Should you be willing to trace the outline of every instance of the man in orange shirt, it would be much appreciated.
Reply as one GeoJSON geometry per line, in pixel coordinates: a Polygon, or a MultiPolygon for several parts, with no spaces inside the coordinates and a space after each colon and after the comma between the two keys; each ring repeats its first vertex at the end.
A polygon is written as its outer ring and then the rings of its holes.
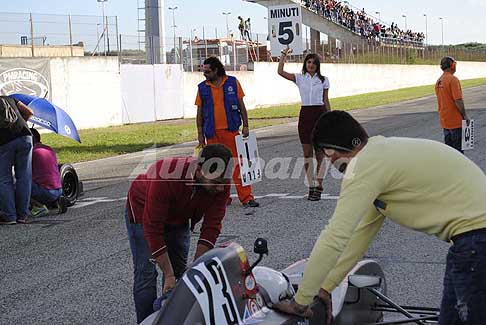
{"type": "Polygon", "coordinates": [[[438,109],[440,121],[444,134],[444,143],[463,153],[462,148],[462,120],[465,120],[469,122],[465,109],[462,91],[460,83],[457,77],[453,76],[456,71],[456,61],[451,57],[444,57],[441,61],[440,66],[444,72],[435,84],[435,90],[438,102],[438,109]]]}
{"type": "MultiPolygon", "coordinates": [[[[246,138],[249,134],[248,117],[245,105],[243,101],[244,93],[239,82],[235,77],[226,75],[224,67],[218,58],[214,57],[209,57],[203,63],[203,72],[206,79],[198,85],[198,92],[195,103],[198,108],[196,121],[198,132],[198,140],[200,145],[219,143],[223,144],[231,150],[236,162],[237,162],[237,152],[235,136],[239,135],[239,129],[243,121],[242,133],[246,138]]],[[[242,186],[240,174],[239,164],[235,163],[233,178],[240,202],[246,207],[257,207],[260,205],[254,199],[251,186],[242,186]]]]}

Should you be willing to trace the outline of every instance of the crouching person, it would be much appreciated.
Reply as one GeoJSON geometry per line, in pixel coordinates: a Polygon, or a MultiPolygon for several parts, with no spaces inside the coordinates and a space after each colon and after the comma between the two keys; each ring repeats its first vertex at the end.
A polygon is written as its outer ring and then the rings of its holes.
{"type": "Polygon", "coordinates": [[[41,142],[41,136],[36,129],[31,128],[33,139],[32,166],[32,179],[31,202],[32,207],[31,214],[34,217],[46,216],[49,212],[48,208],[57,208],[59,213],[64,213],[67,209],[67,203],[65,199],[62,195],[62,189],[61,178],[59,170],[57,157],[55,152],[50,146],[46,145],[41,142]]]}
{"type": "Polygon", "coordinates": [[[157,296],[157,271],[155,265],[151,262],[152,258],[163,272],[163,293],[170,291],[182,276],[186,268],[190,241],[190,231],[194,229],[194,225],[202,219],[201,230],[194,259],[196,259],[214,246],[222,228],[222,221],[226,211],[226,204],[230,191],[231,170],[227,172],[231,161],[231,151],[222,144],[207,145],[201,152],[198,160],[192,158],[167,158],[158,161],[148,168],[147,173],[137,176],[129,189],[125,214],[129,241],[133,259],[134,271],[134,280],[133,291],[137,320],[138,324],[153,312],[153,303],[157,296]]]}

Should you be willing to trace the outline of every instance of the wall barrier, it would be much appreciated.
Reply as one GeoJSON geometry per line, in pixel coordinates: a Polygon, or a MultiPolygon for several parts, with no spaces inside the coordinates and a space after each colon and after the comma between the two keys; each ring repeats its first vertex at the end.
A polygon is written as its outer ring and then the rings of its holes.
{"type": "MultiPolygon", "coordinates": [[[[198,84],[205,79],[201,72],[183,72],[181,65],[120,65],[117,58],[109,57],[50,58],[51,96],[54,103],[68,112],[79,129],[179,118],[192,118],[196,116],[196,108],[194,104],[198,84]]],[[[441,72],[438,66],[418,65],[322,64],[321,69],[322,73],[329,78],[331,87],[329,93],[331,98],[417,86],[434,84],[441,72]]],[[[277,63],[255,63],[255,71],[240,71],[228,73],[238,78],[246,95],[245,102],[247,109],[300,102],[297,86],[277,75],[277,63]]],[[[457,78],[468,79],[486,77],[486,62],[458,62],[457,78]]],[[[286,71],[299,72],[302,64],[290,63],[285,66],[286,71]]]]}

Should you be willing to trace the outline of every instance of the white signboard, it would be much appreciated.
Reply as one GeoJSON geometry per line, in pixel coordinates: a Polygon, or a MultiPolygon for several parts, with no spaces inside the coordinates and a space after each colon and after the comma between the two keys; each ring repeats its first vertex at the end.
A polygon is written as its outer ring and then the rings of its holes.
{"type": "Polygon", "coordinates": [[[469,120],[469,125],[466,120],[462,120],[462,150],[469,150],[474,149],[474,120],[469,120]]]}
{"type": "Polygon", "coordinates": [[[236,136],[235,139],[237,149],[238,157],[238,162],[240,169],[240,173],[243,186],[250,185],[257,182],[262,181],[263,173],[261,169],[260,162],[257,145],[256,137],[254,133],[250,133],[246,139],[241,135],[236,136]]]}
{"type": "Polygon", "coordinates": [[[289,5],[269,6],[268,9],[268,15],[269,31],[271,46],[271,52],[272,56],[280,56],[282,50],[288,46],[292,49],[293,54],[298,55],[303,54],[302,25],[302,17],[301,6],[298,4],[289,5]]]}

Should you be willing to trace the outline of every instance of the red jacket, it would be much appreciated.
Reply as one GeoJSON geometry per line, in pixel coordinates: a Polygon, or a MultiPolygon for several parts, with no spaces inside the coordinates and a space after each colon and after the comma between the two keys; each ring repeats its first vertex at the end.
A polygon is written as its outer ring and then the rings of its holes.
{"type": "Polygon", "coordinates": [[[222,220],[226,211],[226,202],[230,192],[230,184],[225,192],[215,195],[211,194],[195,183],[194,172],[197,166],[197,160],[193,158],[170,158],[160,160],[150,166],[146,174],[139,175],[133,182],[128,193],[127,206],[130,221],[136,223],[143,224],[145,238],[152,252],[154,258],[164,253],[167,249],[164,237],[164,224],[179,225],[191,222],[191,228],[204,217],[198,243],[213,248],[222,228],[222,220]]]}

